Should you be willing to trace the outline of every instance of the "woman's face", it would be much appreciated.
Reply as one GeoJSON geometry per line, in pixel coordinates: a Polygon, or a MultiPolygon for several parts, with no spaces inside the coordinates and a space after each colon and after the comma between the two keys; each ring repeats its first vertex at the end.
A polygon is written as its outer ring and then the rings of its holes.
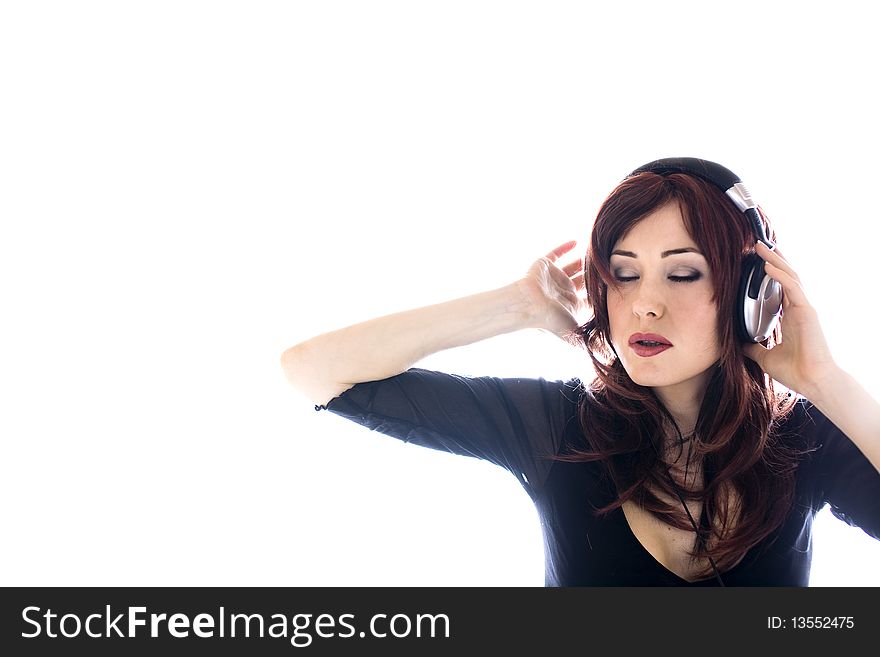
{"type": "Polygon", "coordinates": [[[611,274],[619,283],[619,291],[608,288],[608,309],[613,347],[630,377],[636,384],[656,388],[662,399],[664,391],[675,398],[700,399],[709,380],[709,369],[720,357],[717,329],[717,314],[708,264],[686,229],[677,203],[670,203],[647,215],[614,245],[610,259],[611,274]],[[635,333],[652,333],[672,346],[653,348],[631,343],[635,333]]]}

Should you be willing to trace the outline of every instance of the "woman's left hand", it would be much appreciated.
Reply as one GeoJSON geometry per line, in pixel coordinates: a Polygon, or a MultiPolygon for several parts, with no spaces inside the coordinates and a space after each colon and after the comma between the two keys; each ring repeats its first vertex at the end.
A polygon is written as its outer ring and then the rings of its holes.
{"type": "Polygon", "coordinates": [[[755,247],[758,255],[766,261],[765,270],[768,275],[781,284],[783,291],[783,312],[780,322],[782,329],[782,341],[769,349],[760,344],[747,345],[744,349],[746,355],[757,363],[771,377],[790,389],[810,399],[817,393],[823,383],[839,370],[832,357],[815,311],[808,301],[798,276],[778,249],[771,250],[760,241],[755,247]]]}

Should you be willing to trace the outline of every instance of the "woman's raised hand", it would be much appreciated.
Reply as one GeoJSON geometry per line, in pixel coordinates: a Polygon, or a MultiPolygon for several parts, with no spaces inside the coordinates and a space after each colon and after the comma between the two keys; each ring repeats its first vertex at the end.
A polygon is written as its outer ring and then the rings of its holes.
{"type": "Polygon", "coordinates": [[[773,279],[780,283],[783,289],[783,313],[780,321],[782,341],[769,349],[760,344],[746,345],[745,354],[760,365],[769,376],[814,402],[820,397],[823,385],[839,376],[840,371],[832,356],[819,321],[818,314],[808,300],[798,275],[779,249],[770,250],[761,242],[756,242],[756,252],[765,262],[765,271],[773,279]]]}
{"type": "Polygon", "coordinates": [[[550,331],[573,345],[571,331],[579,325],[578,316],[586,305],[580,297],[583,291],[582,264],[576,261],[558,268],[556,261],[574,248],[576,242],[572,241],[561,245],[532,264],[523,278],[497,288],[447,301],[384,315],[315,336],[294,345],[281,354],[281,364],[288,381],[317,405],[323,405],[357,383],[385,379],[405,371],[424,358],[439,351],[469,344],[505,333],[527,328],[538,328],[550,331]]]}
{"type": "Polygon", "coordinates": [[[575,247],[577,241],[569,241],[557,247],[533,263],[523,278],[517,282],[520,289],[531,308],[532,326],[549,331],[564,339],[574,329],[582,323],[582,315],[587,306],[583,273],[583,260],[579,259],[560,266],[557,261],[575,247]]]}

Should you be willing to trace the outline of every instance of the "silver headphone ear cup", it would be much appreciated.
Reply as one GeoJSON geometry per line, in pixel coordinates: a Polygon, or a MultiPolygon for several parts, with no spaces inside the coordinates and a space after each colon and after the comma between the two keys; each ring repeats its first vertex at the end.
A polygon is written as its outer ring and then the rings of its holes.
{"type": "Polygon", "coordinates": [[[740,340],[756,343],[767,339],[775,328],[782,311],[782,290],[780,284],[768,276],[764,270],[764,261],[754,253],[744,258],[736,308],[737,316],[735,320],[740,340]]]}

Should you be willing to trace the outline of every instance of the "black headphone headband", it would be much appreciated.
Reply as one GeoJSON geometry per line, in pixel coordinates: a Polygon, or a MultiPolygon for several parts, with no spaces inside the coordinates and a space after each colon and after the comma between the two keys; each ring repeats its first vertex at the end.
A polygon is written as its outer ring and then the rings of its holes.
{"type": "Polygon", "coordinates": [[[744,215],[756,239],[762,241],[772,250],[775,246],[766,233],[759,209],[748,190],[737,175],[720,164],[699,158],[680,157],[658,159],[641,166],[628,175],[627,178],[646,172],[667,175],[673,173],[683,173],[696,176],[714,185],[727,195],[744,215]]]}

